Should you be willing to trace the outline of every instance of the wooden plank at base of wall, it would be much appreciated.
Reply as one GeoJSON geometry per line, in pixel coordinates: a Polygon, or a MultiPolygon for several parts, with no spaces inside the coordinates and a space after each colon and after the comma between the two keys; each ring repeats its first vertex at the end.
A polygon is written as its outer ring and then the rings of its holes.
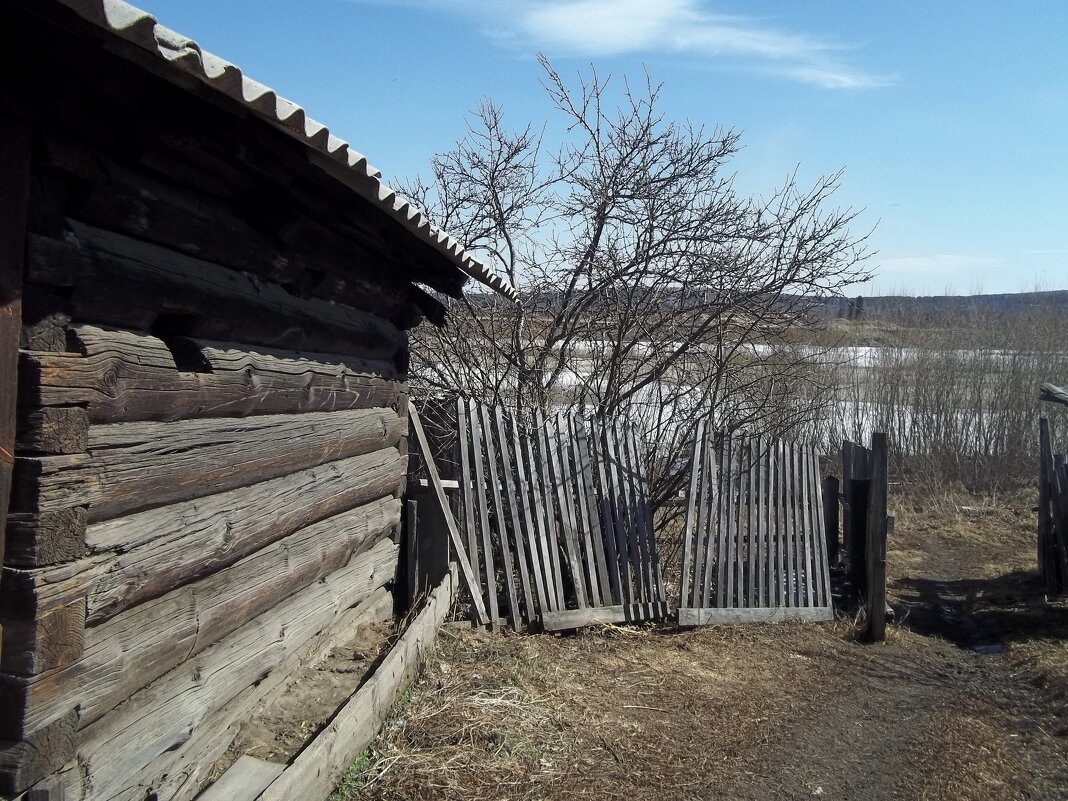
{"type": "Polygon", "coordinates": [[[775,608],[679,608],[678,613],[678,625],[682,627],[743,623],[774,623],[794,620],[816,622],[828,622],[834,619],[833,609],[829,607],[779,607],[775,608]]]}
{"type": "MultiPolygon", "coordinates": [[[[20,403],[25,406],[62,407],[80,403],[92,424],[290,413],[398,406],[404,389],[393,362],[311,352],[281,351],[267,347],[181,338],[184,369],[179,369],[171,348],[156,336],[81,324],[67,328],[70,347],[78,352],[21,352],[19,370],[20,403]]],[[[55,436],[44,438],[50,448],[55,436]]]]}
{"type": "Polygon", "coordinates": [[[39,729],[71,708],[79,708],[82,728],[93,722],[142,687],[270,609],[274,604],[349,564],[356,564],[399,524],[400,501],[390,496],[302,529],[223,570],[132,609],[86,632],[84,658],[69,667],[27,680],[4,675],[0,684],[11,702],[0,713],[0,733],[14,740],[39,729]]]}
{"type": "MultiPolygon", "coordinates": [[[[292,674],[304,666],[318,663],[335,648],[348,642],[361,627],[390,619],[393,613],[393,596],[387,588],[380,588],[355,606],[338,613],[327,626],[258,683],[245,690],[226,706],[214,712],[192,731],[189,739],[176,749],[163,753],[127,782],[125,787],[109,801],[142,801],[146,798],[154,798],[158,801],[190,801],[200,792],[217,760],[228,750],[242,723],[258,708],[270,708],[285,689],[292,674]]],[[[92,795],[86,795],[85,778],[78,764],[73,763],[65,766],[59,777],[66,791],[65,801],[89,801],[92,795]]]]}
{"type": "Polygon", "coordinates": [[[661,619],[667,615],[666,603],[656,602],[657,603],[619,605],[549,612],[543,614],[543,623],[545,631],[554,631],[569,630],[597,624],[613,624],[643,622],[661,619]]]}
{"type": "Polygon", "coordinates": [[[243,755],[214,783],[199,797],[199,801],[253,801],[283,772],[283,765],[243,755]]]}
{"type": "Polygon", "coordinates": [[[397,563],[398,547],[386,539],[347,566],[298,593],[131,696],[126,702],[82,731],[77,756],[86,774],[86,786],[92,789],[92,797],[106,799],[127,785],[129,779],[161,755],[186,741],[193,729],[251,685],[261,680],[332,621],[341,609],[351,607],[394,578],[397,563]]]}
{"type": "Polygon", "coordinates": [[[88,454],[17,458],[12,498],[14,511],[35,512],[87,505],[89,522],[104,520],[143,509],[196,498],[266,480],[342,458],[350,457],[396,444],[407,431],[406,418],[391,409],[378,408],[241,418],[125,423],[90,427],[88,454]]]}
{"type": "Polygon", "coordinates": [[[457,569],[453,567],[446,579],[432,592],[428,601],[370,678],[330,722],[267,789],[260,797],[260,801],[290,801],[295,798],[317,801],[328,797],[352,762],[373,740],[400,693],[413,679],[434,642],[437,631],[452,605],[457,581],[457,569]]]}

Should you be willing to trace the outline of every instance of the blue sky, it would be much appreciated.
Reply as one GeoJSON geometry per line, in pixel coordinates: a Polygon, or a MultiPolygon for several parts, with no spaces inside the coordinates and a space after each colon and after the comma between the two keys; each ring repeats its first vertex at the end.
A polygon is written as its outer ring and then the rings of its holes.
{"type": "Polygon", "coordinates": [[[465,114],[484,96],[495,99],[515,126],[553,119],[533,55],[543,51],[566,78],[594,63],[601,74],[640,76],[643,68],[664,85],[663,108],[670,116],[741,130],[745,149],[734,162],[739,189],[766,194],[797,166],[803,183],[845,167],[840,205],[864,209],[856,231],[875,226],[871,241],[878,278],[862,292],[957,293],[1068,289],[1068,2],[921,2],[645,0],[141,0],[139,6],[296,102],[363,153],[390,178],[425,172],[430,157],[463,134],[465,114]]]}

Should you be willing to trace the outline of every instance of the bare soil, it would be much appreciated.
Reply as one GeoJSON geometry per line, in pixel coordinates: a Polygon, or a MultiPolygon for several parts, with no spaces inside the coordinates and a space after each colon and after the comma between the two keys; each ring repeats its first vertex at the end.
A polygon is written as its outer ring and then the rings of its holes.
{"type": "Polygon", "coordinates": [[[295,672],[282,688],[271,693],[242,725],[230,749],[212,766],[211,779],[215,780],[241,756],[246,754],[264,760],[281,764],[288,763],[332,718],[337,711],[372,673],[373,669],[395,637],[396,627],[393,623],[379,623],[360,627],[352,639],[344,645],[332,649],[326,657],[295,672]]]}
{"type": "Polygon", "coordinates": [[[339,799],[537,799],[543,798],[774,799],[1068,799],[1068,604],[1043,600],[1035,575],[1033,497],[1004,499],[942,498],[896,506],[897,529],[889,547],[890,597],[898,619],[882,645],[860,645],[847,618],[828,625],[727,626],[699,630],[599,628],[571,636],[524,636],[454,627],[443,631],[437,653],[376,744],[335,796],[339,799]]]}

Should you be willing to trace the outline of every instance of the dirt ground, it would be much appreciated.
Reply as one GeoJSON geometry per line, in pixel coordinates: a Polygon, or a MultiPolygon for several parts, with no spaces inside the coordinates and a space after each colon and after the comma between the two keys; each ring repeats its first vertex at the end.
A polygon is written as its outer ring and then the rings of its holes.
{"type": "Polygon", "coordinates": [[[351,770],[335,799],[538,799],[542,798],[775,799],[1068,799],[1068,603],[1045,603],[1035,575],[1033,497],[937,498],[893,508],[898,520],[889,551],[890,599],[898,619],[882,645],[861,645],[854,640],[852,623],[719,627],[701,630],[601,628],[570,636],[495,634],[458,626],[442,631],[438,653],[397,710],[370,754],[351,770]]]}

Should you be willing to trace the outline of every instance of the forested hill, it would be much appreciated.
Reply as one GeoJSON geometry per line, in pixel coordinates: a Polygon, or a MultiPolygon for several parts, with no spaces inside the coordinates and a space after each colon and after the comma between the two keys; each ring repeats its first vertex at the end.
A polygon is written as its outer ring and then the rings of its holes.
{"type": "Polygon", "coordinates": [[[939,316],[950,313],[1012,313],[1038,308],[1068,310],[1068,290],[1055,291],[969,295],[909,296],[900,295],[845,298],[825,298],[823,308],[828,316],[852,319],[863,318],[871,319],[892,316],[939,316]]]}

